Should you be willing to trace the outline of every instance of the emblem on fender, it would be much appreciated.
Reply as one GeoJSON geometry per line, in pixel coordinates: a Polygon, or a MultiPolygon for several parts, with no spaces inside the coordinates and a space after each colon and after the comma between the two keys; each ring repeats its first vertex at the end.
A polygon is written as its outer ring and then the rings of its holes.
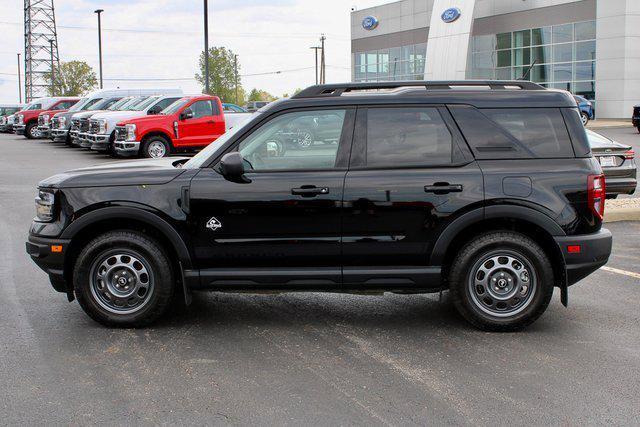
{"type": "Polygon", "coordinates": [[[207,222],[206,227],[207,228],[213,231],[215,231],[218,229],[222,228],[222,224],[217,218],[213,217],[211,217],[211,219],[207,222]]]}

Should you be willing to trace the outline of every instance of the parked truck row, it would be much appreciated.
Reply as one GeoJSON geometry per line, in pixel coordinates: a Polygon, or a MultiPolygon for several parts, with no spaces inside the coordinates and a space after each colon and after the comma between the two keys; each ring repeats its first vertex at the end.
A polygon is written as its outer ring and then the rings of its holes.
{"type": "Polygon", "coordinates": [[[29,139],[42,138],[90,150],[107,153],[115,157],[129,157],[133,156],[154,158],[167,156],[173,153],[195,151],[204,148],[231,128],[248,118],[252,114],[233,104],[223,104],[217,96],[205,95],[186,95],[179,89],[114,89],[95,91],[84,97],[51,97],[37,99],[26,105],[6,106],[8,114],[1,114],[0,132],[13,132],[29,139]]]}

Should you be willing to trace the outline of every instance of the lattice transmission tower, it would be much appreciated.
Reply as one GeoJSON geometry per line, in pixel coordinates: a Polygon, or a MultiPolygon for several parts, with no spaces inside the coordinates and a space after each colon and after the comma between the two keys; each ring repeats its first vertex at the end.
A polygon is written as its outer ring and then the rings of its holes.
{"type": "Polygon", "coordinates": [[[54,0],[24,0],[25,73],[25,98],[27,102],[39,97],[46,96],[48,88],[53,88],[51,77],[51,71],[59,70],[59,57],[54,5],[54,0]]]}

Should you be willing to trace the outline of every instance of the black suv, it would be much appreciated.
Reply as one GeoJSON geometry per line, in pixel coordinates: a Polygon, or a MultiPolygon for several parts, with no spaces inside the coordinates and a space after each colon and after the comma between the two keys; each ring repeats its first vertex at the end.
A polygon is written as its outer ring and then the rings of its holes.
{"type": "Polygon", "coordinates": [[[457,310],[474,325],[485,330],[516,330],[533,322],[547,309],[555,286],[560,289],[562,304],[567,305],[567,288],[608,262],[613,237],[602,225],[606,187],[600,165],[593,157],[572,95],[522,81],[408,82],[315,85],[288,99],[273,103],[190,159],[174,158],[126,162],[70,171],[41,181],[36,202],[37,215],[31,227],[26,249],[36,263],[49,274],[53,288],[78,301],[89,316],[108,326],[138,326],[148,324],[165,312],[177,294],[188,303],[192,291],[321,291],[353,293],[422,293],[449,290],[457,310]],[[300,121],[332,128],[315,130],[321,135],[340,134],[337,143],[312,145],[303,150],[277,150],[272,140],[300,121]]]}

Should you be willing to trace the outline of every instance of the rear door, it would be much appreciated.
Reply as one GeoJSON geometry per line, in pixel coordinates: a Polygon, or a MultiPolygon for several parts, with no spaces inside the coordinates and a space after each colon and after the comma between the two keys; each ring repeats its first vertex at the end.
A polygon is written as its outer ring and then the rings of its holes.
{"type": "Polygon", "coordinates": [[[438,268],[429,268],[429,258],[436,239],[449,222],[463,211],[481,205],[484,196],[482,173],[470,153],[446,108],[442,106],[384,106],[359,109],[350,167],[345,180],[343,230],[344,283],[349,286],[387,285],[392,282],[412,286],[421,286],[439,274],[438,268]]]}

